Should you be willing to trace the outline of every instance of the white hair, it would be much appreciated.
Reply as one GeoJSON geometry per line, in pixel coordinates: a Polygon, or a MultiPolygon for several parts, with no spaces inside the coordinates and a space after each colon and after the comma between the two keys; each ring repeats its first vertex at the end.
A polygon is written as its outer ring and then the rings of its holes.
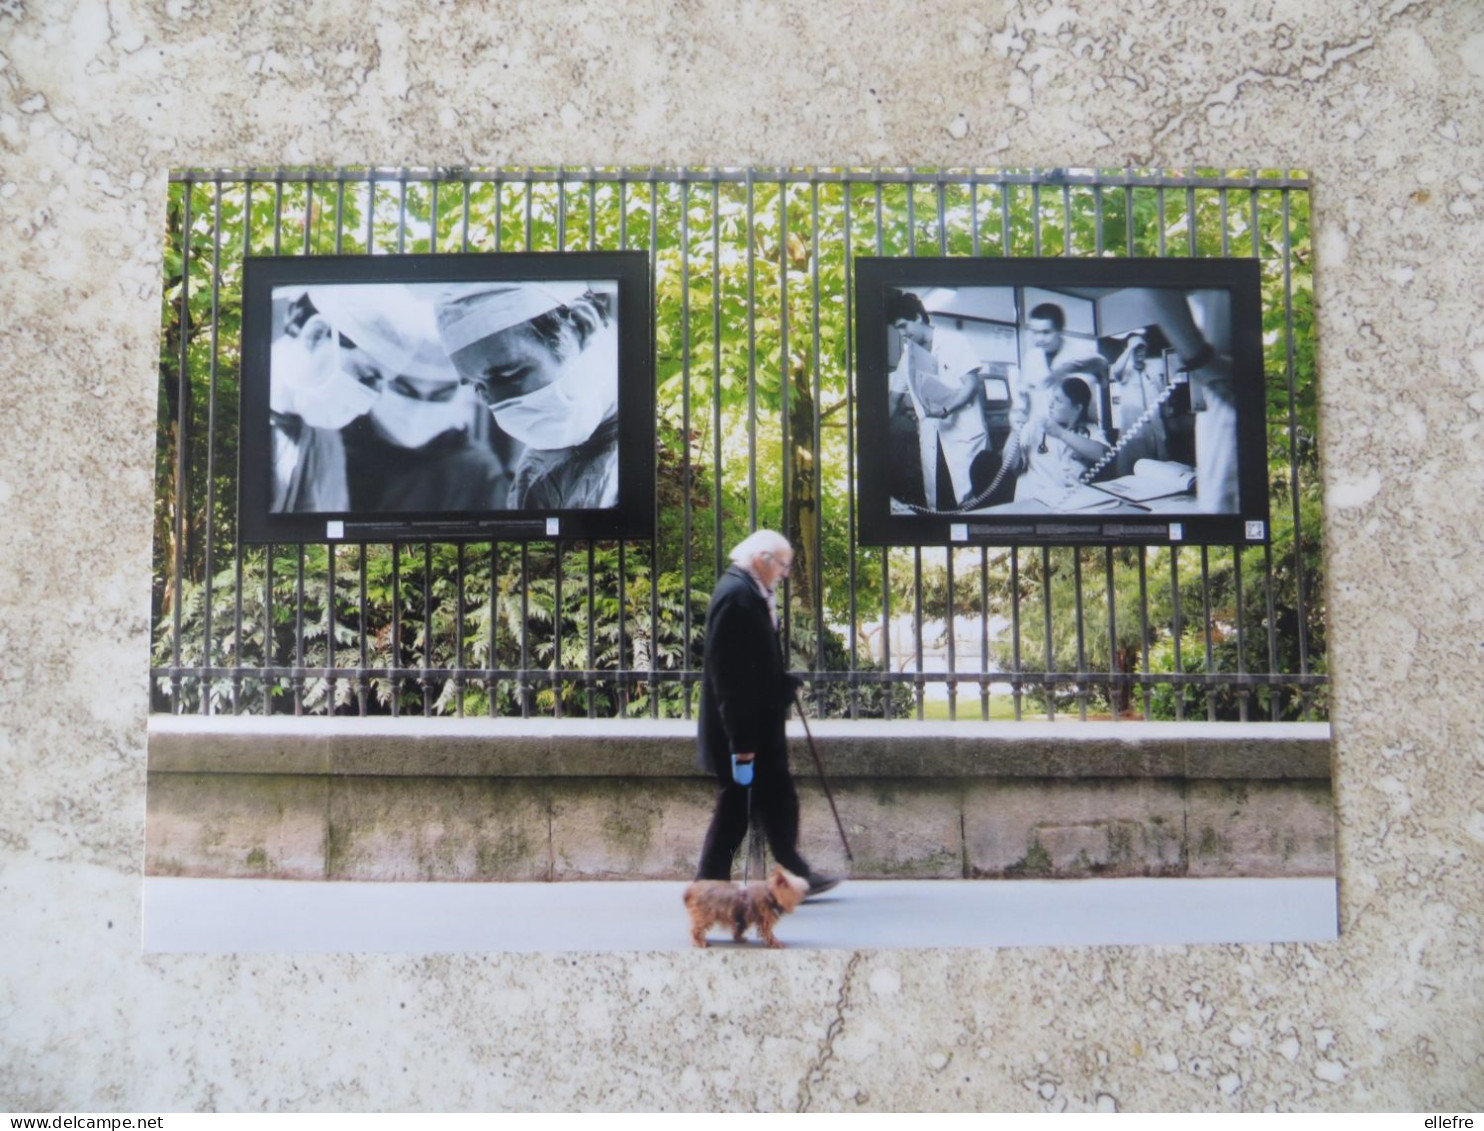
{"type": "Polygon", "coordinates": [[[730,552],[730,560],[733,564],[744,567],[749,566],[758,558],[764,556],[775,556],[784,552],[791,552],[792,548],[788,540],[780,533],[766,529],[759,529],[742,540],[730,552]]]}

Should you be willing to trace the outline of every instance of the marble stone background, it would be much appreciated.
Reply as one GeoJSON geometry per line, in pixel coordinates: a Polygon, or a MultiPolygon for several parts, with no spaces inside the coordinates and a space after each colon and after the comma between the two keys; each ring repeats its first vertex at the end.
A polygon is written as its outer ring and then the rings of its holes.
{"type": "Polygon", "coordinates": [[[966,0],[926,5],[897,0],[636,0],[550,4],[165,0],[0,0],[0,781],[0,1108],[28,1110],[685,1108],[1484,1109],[1484,775],[1481,485],[1484,481],[1484,6],[1476,0],[966,0]],[[143,957],[139,949],[150,549],[161,237],[167,171],[174,166],[482,164],[516,162],[1300,167],[1313,175],[1343,938],[1337,945],[955,952],[714,953],[584,957],[143,957]]]}

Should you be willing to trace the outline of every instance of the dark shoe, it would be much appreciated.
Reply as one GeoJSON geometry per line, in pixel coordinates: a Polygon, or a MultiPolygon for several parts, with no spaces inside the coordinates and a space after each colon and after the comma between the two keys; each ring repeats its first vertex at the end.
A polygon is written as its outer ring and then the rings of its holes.
{"type": "Polygon", "coordinates": [[[837,887],[842,881],[842,877],[828,875],[817,873],[810,873],[806,878],[808,889],[804,897],[806,900],[825,893],[837,887]]]}

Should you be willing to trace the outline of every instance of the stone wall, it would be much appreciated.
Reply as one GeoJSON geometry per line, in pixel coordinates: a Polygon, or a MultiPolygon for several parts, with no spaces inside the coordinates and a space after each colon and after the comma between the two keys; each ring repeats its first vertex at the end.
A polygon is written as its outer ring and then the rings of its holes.
{"type": "MultiPolygon", "coordinates": [[[[157,717],[151,725],[146,874],[313,880],[497,880],[690,879],[711,806],[712,785],[694,769],[694,724],[634,720],[622,727],[582,720],[359,720],[157,717]]],[[[819,721],[812,727],[855,858],[847,863],[802,731],[794,723],[790,754],[800,785],[804,853],[816,866],[865,878],[980,878],[1116,876],[1278,876],[1335,874],[1329,728],[1323,725],[1208,726],[1204,724],[892,724],[819,721]]]]}

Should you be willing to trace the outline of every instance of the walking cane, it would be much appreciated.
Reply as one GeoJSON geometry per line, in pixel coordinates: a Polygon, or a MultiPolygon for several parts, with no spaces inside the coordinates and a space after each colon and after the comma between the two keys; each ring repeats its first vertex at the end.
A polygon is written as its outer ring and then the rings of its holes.
{"type": "Polygon", "coordinates": [[[814,742],[797,687],[794,692],[794,699],[800,720],[803,724],[808,744],[814,759],[818,773],[838,829],[847,859],[853,863],[853,856],[827,780],[825,776],[823,764],[814,742]]]}

